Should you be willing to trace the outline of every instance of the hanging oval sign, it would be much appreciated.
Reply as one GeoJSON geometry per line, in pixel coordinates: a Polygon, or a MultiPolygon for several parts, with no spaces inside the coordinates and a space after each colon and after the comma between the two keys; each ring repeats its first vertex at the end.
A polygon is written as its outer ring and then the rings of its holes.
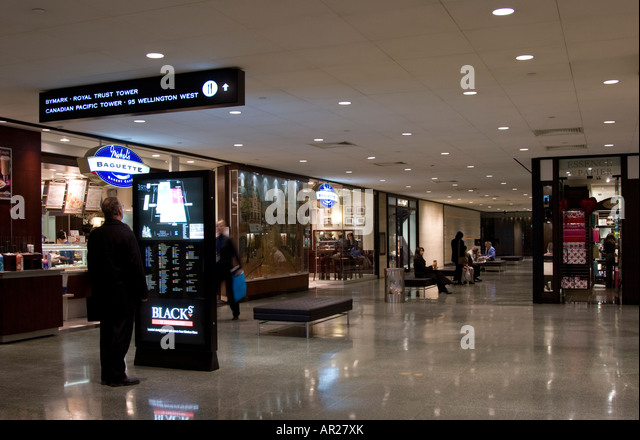
{"type": "Polygon", "coordinates": [[[133,174],[145,174],[149,172],[150,168],[142,162],[141,158],[132,150],[126,147],[114,144],[101,147],[97,150],[93,156],[87,158],[87,160],[90,172],[96,175],[107,184],[123,188],[132,187],[133,174]]]}
{"type": "Polygon", "coordinates": [[[317,200],[326,208],[330,208],[338,202],[338,196],[337,194],[331,185],[325,183],[320,186],[317,191],[316,196],[317,200]]]}

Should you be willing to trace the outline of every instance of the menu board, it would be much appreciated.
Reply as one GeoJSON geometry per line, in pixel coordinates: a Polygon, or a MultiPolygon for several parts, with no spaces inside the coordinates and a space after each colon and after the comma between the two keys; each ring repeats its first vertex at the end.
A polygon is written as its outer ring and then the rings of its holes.
{"type": "Polygon", "coordinates": [[[68,181],[67,189],[67,193],[64,211],[65,214],[82,214],[84,206],[85,194],[87,181],[85,180],[74,179],[68,181]]]}
{"type": "Polygon", "coordinates": [[[64,204],[64,199],[66,191],[67,183],[66,181],[56,181],[58,182],[51,181],[49,183],[49,187],[47,195],[46,208],[49,209],[62,209],[64,204]]]}
{"type": "Polygon", "coordinates": [[[93,186],[89,186],[86,199],[85,208],[86,211],[100,211],[101,207],[102,193],[102,187],[93,186]]]}

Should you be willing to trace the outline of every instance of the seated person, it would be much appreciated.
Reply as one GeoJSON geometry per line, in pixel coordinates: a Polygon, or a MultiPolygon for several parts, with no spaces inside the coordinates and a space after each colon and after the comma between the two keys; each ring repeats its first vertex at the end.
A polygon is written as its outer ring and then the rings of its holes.
{"type": "Polygon", "coordinates": [[[485,244],[487,251],[486,255],[484,257],[485,261],[494,261],[496,256],[496,252],[495,249],[490,241],[486,241],[485,244]]]}
{"type": "Polygon", "coordinates": [[[452,283],[449,279],[433,268],[433,266],[427,266],[423,256],[424,252],[424,248],[419,247],[416,252],[414,258],[414,272],[416,278],[432,278],[437,284],[439,293],[443,293],[450,294],[445,285],[452,283]]]}
{"type": "Polygon", "coordinates": [[[356,241],[356,243],[351,247],[350,253],[350,257],[355,260],[359,262],[361,264],[363,269],[368,269],[372,266],[368,258],[364,255],[362,253],[359,246],[356,241]]]}
{"type": "Polygon", "coordinates": [[[471,253],[467,253],[468,262],[467,264],[463,269],[464,271],[467,267],[471,268],[473,282],[471,282],[471,284],[482,281],[483,280],[479,279],[479,275],[481,268],[480,264],[476,264],[473,259],[471,255],[471,253]]]}

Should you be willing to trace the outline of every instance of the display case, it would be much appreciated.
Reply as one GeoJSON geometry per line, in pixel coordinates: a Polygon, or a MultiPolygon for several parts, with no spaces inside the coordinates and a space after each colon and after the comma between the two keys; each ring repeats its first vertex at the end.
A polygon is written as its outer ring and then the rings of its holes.
{"type": "MultiPolygon", "coordinates": [[[[593,263],[594,285],[606,286],[606,261],[604,251],[604,241],[609,234],[613,234],[617,241],[620,237],[620,228],[619,219],[611,214],[611,210],[600,210],[592,213],[592,221],[593,227],[592,236],[593,244],[592,253],[593,263]]],[[[619,285],[617,256],[612,268],[614,272],[612,276],[616,289],[619,285]]]]}
{"type": "Polygon", "coordinates": [[[590,254],[589,219],[584,210],[572,209],[568,209],[563,212],[563,259],[561,287],[569,292],[589,289],[591,287],[590,254]]]}
{"type": "Polygon", "coordinates": [[[47,260],[50,268],[53,267],[64,269],[87,269],[87,250],[86,243],[75,243],[73,244],[42,244],[43,254],[43,259],[47,260]]]}

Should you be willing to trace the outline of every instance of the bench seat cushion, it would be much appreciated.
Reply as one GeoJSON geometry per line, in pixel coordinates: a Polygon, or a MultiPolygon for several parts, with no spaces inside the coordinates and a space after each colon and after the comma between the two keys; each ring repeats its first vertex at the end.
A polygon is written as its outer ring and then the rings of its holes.
{"type": "Polygon", "coordinates": [[[412,273],[411,275],[407,274],[405,278],[405,287],[427,287],[432,285],[436,285],[436,281],[431,278],[417,278],[412,273]]]}
{"type": "Polygon", "coordinates": [[[276,302],[262,306],[254,307],[254,319],[275,321],[298,322],[309,322],[346,312],[352,310],[352,298],[306,297],[276,302]]]}

